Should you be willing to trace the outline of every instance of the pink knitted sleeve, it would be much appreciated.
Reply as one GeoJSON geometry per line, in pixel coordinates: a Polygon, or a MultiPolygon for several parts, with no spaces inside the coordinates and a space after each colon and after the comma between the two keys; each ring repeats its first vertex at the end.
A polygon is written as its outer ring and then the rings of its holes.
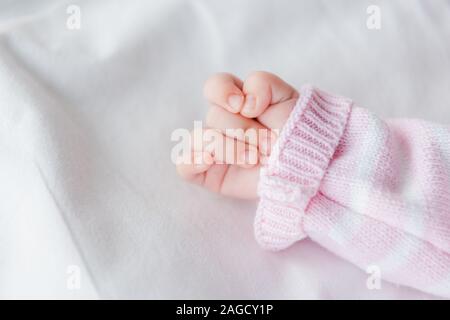
{"type": "Polygon", "coordinates": [[[331,251],[364,269],[373,265],[378,266],[383,279],[437,295],[450,297],[450,128],[418,120],[381,120],[367,110],[354,106],[351,100],[326,93],[306,85],[301,90],[299,99],[279,137],[266,166],[262,169],[258,189],[260,200],[255,221],[255,234],[259,243],[266,249],[281,250],[306,237],[310,238],[331,251]]]}

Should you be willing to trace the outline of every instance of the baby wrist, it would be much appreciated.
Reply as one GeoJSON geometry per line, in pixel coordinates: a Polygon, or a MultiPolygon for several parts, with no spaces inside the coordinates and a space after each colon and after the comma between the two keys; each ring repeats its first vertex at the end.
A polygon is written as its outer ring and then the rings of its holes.
{"type": "Polygon", "coordinates": [[[282,130],[278,139],[265,166],[261,170],[258,191],[260,198],[255,220],[255,237],[262,247],[272,250],[281,250],[306,237],[303,227],[303,218],[309,202],[317,193],[322,179],[334,154],[345,128],[352,104],[350,99],[332,95],[306,85],[301,88],[300,97],[282,130]]]}

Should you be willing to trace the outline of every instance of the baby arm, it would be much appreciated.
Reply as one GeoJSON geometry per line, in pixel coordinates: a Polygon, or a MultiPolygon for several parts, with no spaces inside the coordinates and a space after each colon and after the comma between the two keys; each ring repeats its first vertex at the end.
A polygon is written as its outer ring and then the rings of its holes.
{"type": "Polygon", "coordinates": [[[364,269],[372,265],[378,266],[384,279],[450,298],[450,211],[448,207],[450,196],[450,131],[448,127],[417,120],[381,120],[367,110],[354,106],[352,100],[328,94],[307,85],[298,92],[273,74],[257,73],[242,82],[234,76],[223,74],[209,79],[205,88],[205,94],[211,105],[206,125],[221,132],[227,127],[282,129],[274,145],[256,145],[259,160],[266,159],[262,165],[246,166],[220,163],[195,169],[190,165],[179,166],[180,174],[190,180],[214,182],[214,190],[227,195],[260,198],[255,221],[255,236],[265,249],[280,250],[307,236],[336,254],[364,269]],[[230,106],[234,100],[236,107],[230,106]]]}
{"type": "Polygon", "coordinates": [[[262,169],[259,187],[260,200],[255,225],[257,239],[265,248],[277,250],[282,249],[307,236],[336,254],[365,269],[372,265],[378,266],[384,279],[435,294],[450,297],[450,138],[450,128],[418,120],[382,120],[363,108],[356,107],[349,99],[334,96],[310,87],[302,87],[300,98],[285,125],[266,167],[262,169]]]}

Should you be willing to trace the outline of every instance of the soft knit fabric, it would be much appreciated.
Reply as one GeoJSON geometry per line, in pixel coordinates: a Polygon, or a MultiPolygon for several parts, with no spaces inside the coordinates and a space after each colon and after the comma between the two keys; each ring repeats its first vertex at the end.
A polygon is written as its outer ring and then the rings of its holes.
{"type": "Polygon", "coordinates": [[[340,256],[352,262],[365,270],[374,265],[378,267],[383,279],[437,295],[450,297],[450,127],[417,120],[381,120],[367,110],[354,106],[351,100],[326,93],[309,86],[304,86],[300,91],[300,97],[279,137],[266,166],[262,169],[258,189],[260,200],[255,221],[255,234],[258,241],[265,249],[280,250],[303,238],[308,237],[340,256]]]}

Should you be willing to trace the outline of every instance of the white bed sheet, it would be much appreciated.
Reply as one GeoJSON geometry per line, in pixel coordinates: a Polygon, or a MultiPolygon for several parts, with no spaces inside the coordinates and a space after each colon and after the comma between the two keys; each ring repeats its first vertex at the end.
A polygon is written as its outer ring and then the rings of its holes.
{"type": "Polygon", "coordinates": [[[432,297],[417,291],[383,282],[380,290],[369,290],[366,285],[367,274],[309,241],[304,241],[281,253],[263,252],[253,240],[252,227],[255,203],[225,199],[184,183],[178,179],[170,159],[170,134],[177,127],[189,128],[206,114],[201,92],[203,80],[213,72],[225,70],[243,76],[254,70],[270,70],[298,87],[307,81],[330,91],[346,95],[383,116],[417,117],[448,123],[450,119],[450,8],[448,1],[311,1],[161,1],[15,1],[0,1],[0,298],[9,298],[280,298],[428,299],[432,297]],[[366,29],[366,8],[372,3],[381,7],[381,30],[366,29]],[[81,30],[69,30],[66,26],[68,4],[78,5],[81,10],[81,30]],[[79,269],[80,287],[70,287],[74,274],[72,265],[79,269]]]}

